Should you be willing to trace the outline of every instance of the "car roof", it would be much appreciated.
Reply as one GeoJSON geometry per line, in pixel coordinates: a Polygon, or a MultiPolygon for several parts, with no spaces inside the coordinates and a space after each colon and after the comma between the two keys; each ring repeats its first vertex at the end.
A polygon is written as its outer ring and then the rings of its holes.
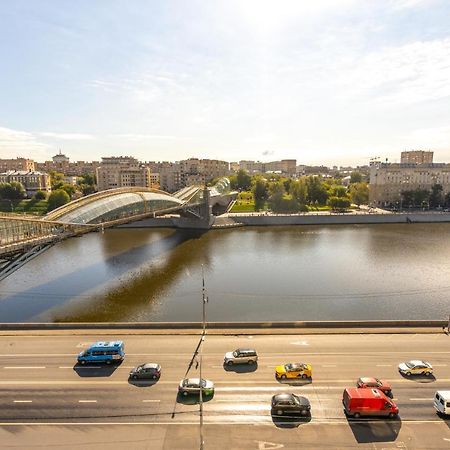
{"type": "Polygon", "coordinates": [[[236,349],[236,351],[244,353],[256,353],[256,350],[252,349],[244,348],[240,348],[236,349]]]}
{"type": "Polygon", "coordinates": [[[185,379],[182,381],[188,384],[199,384],[200,380],[199,378],[191,378],[187,379],[185,379]]]}
{"type": "Polygon", "coordinates": [[[427,365],[429,364],[422,360],[411,360],[409,361],[411,364],[418,365],[427,365]]]}
{"type": "Polygon", "coordinates": [[[441,391],[436,391],[436,394],[438,394],[442,397],[447,400],[448,399],[450,399],[450,390],[443,390],[441,391]]]}
{"type": "Polygon", "coordinates": [[[109,341],[111,342],[105,341],[98,341],[91,345],[91,347],[119,347],[123,345],[123,341],[109,341]]]}
{"type": "Polygon", "coordinates": [[[361,382],[366,383],[377,383],[377,382],[376,378],[372,377],[360,377],[361,382]]]}
{"type": "Polygon", "coordinates": [[[159,364],[155,363],[145,363],[147,364],[143,364],[142,367],[146,369],[158,369],[160,367],[159,364]]]}
{"type": "Polygon", "coordinates": [[[273,396],[273,401],[279,402],[280,401],[289,401],[293,399],[295,397],[294,394],[286,393],[281,393],[283,394],[278,394],[273,396]]]}

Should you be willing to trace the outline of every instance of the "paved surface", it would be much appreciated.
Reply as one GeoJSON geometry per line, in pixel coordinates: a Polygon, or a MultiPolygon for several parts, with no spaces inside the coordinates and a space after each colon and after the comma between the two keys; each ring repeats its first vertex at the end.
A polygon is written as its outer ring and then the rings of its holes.
{"type": "MultiPolygon", "coordinates": [[[[450,389],[450,337],[442,333],[437,334],[288,335],[207,336],[203,353],[203,376],[216,382],[216,393],[204,404],[204,424],[205,449],[336,449],[359,448],[376,450],[389,449],[450,449],[450,421],[438,417],[433,409],[432,398],[436,389],[450,389]],[[393,386],[394,398],[400,409],[400,420],[348,421],[343,414],[341,402],[343,388],[353,385],[358,377],[365,375],[387,379],[393,386]],[[281,420],[271,419],[269,406],[271,395],[280,392],[292,392],[309,397],[312,407],[311,421],[281,420]],[[290,361],[304,361],[313,364],[313,382],[284,385],[274,379],[274,366],[290,361]],[[224,352],[240,347],[255,347],[260,355],[258,367],[224,370],[222,364],[224,352]],[[397,373],[398,362],[414,358],[425,359],[434,364],[436,377],[405,379],[397,373]]],[[[198,341],[198,336],[142,335],[122,336],[126,343],[126,360],[118,367],[76,367],[75,362],[77,353],[98,338],[98,334],[37,336],[29,333],[25,336],[0,336],[0,449],[50,448],[65,449],[199,449],[199,407],[194,397],[186,400],[177,398],[177,384],[184,375],[198,341]],[[159,362],[164,370],[161,380],[154,384],[132,384],[128,382],[128,370],[137,364],[152,361],[159,362]]],[[[199,376],[194,363],[189,376],[199,376]]]]}

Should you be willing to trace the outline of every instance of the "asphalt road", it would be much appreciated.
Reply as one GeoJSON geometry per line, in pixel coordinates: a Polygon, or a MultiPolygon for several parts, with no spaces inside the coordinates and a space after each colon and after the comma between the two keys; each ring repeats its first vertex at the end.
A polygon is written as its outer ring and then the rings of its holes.
{"type": "MultiPolygon", "coordinates": [[[[216,387],[215,395],[204,403],[204,428],[205,449],[328,449],[365,448],[374,450],[389,449],[450,449],[450,421],[437,416],[433,407],[433,397],[436,390],[450,390],[450,337],[443,334],[365,334],[361,335],[267,336],[207,336],[203,348],[203,377],[212,380],[216,387]],[[397,421],[380,419],[348,421],[343,412],[341,402],[343,388],[353,386],[359,376],[374,376],[385,379],[391,383],[395,400],[400,410],[400,417],[397,421]],[[270,414],[270,396],[282,392],[291,392],[308,397],[311,403],[312,415],[310,420],[273,419],[270,414]],[[304,361],[313,364],[313,381],[283,384],[274,379],[274,367],[279,364],[304,361]],[[224,353],[239,347],[253,347],[259,352],[258,367],[244,367],[227,370],[222,366],[224,353]],[[434,365],[435,377],[406,379],[398,374],[397,363],[410,359],[425,359],[434,365]]],[[[198,341],[197,336],[133,335],[124,338],[127,356],[119,367],[99,366],[77,367],[75,355],[94,341],[109,339],[95,335],[73,336],[0,336],[0,449],[46,448],[69,449],[199,449],[199,406],[195,397],[186,399],[177,397],[177,385],[184,376],[198,341]],[[127,374],[131,368],[143,362],[158,362],[162,367],[162,378],[156,383],[129,383],[127,374]]],[[[199,370],[194,364],[188,376],[198,376],[199,370]]]]}

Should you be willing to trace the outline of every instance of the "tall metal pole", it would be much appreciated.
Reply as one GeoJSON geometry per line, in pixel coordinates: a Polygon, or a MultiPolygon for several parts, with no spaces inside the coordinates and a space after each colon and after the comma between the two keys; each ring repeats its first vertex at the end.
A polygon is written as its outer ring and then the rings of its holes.
{"type": "Polygon", "coordinates": [[[207,299],[205,287],[204,268],[202,264],[202,331],[201,344],[199,350],[199,366],[200,388],[199,408],[200,420],[200,450],[204,450],[203,427],[203,388],[202,381],[203,383],[202,374],[202,349],[205,338],[206,328],[206,305],[207,299]]]}

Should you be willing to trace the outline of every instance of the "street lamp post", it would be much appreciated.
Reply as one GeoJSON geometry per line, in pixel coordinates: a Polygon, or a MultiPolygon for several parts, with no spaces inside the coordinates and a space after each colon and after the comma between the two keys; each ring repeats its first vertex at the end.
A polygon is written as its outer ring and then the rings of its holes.
{"type": "Polygon", "coordinates": [[[202,264],[202,331],[201,342],[199,350],[199,367],[200,389],[199,404],[200,426],[200,450],[204,450],[203,425],[203,390],[202,367],[202,349],[205,338],[206,332],[206,304],[208,300],[206,293],[205,285],[204,272],[204,268],[202,264]]]}

